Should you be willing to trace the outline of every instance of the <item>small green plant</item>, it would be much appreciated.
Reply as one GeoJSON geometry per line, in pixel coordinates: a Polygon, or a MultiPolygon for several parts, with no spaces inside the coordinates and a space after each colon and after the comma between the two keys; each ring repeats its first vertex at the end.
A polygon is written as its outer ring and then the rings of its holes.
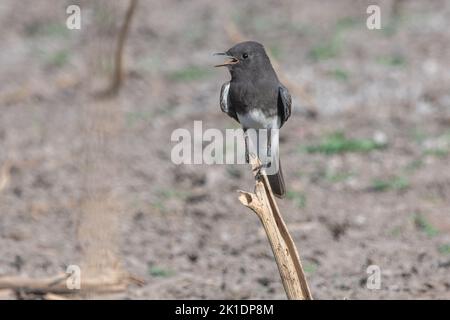
{"type": "Polygon", "coordinates": [[[174,271],[157,266],[149,266],[149,273],[151,276],[158,277],[169,277],[174,275],[175,273],[174,271]]]}
{"type": "Polygon", "coordinates": [[[70,35],[70,31],[65,24],[57,22],[51,22],[53,23],[41,24],[31,24],[25,28],[25,32],[32,37],[37,36],[49,37],[54,38],[65,38],[70,35]]]}
{"type": "Polygon", "coordinates": [[[47,61],[48,65],[55,67],[60,68],[67,64],[69,60],[69,52],[66,50],[60,50],[56,52],[48,56],[48,57],[47,61]]]}
{"type": "Polygon", "coordinates": [[[397,20],[390,20],[382,29],[382,31],[385,36],[390,37],[396,34],[398,29],[398,24],[397,20]]]}
{"type": "Polygon", "coordinates": [[[358,21],[351,17],[344,17],[337,22],[334,29],[335,31],[332,37],[328,40],[323,43],[316,46],[317,47],[312,48],[309,54],[312,59],[316,61],[324,60],[337,57],[341,48],[342,38],[344,31],[356,25],[358,21]]]}
{"type": "Polygon", "coordinates": [[[318,265],[316,263],[312,262],[310,263],[305,263],[304,267],[303,268],[305,272],[305,273],[312,274],[316,272],[318,267],[318,265]]]}
{"type": "Polygon", "coordinates": [[[424,138],[423,140],[417,143],[421,143],[424,149],[422,154],[426,156],[429,155],[443,158],[448,156],[450,153],[450,132],[446,132],[436,137],[433,137],[428,139],[424,138]]]}
{"type": "Polygon", "coordinates": [[[349,152],[368,152],[385,147],[385,145],[377,142],[372,139],[354,139],[348,138],[341,132],[337,132],[327,136],[318,144],[314,145],[306,146],[305,150],[309,153],[321,153],[329,155],[334,154],[339,154],[349,152]]]}
{"type": "Polygon", "coordinates": [[[166,207],[164,201],[163,201],[159,199],[160,200],[157,200],[153,202],[152,202],[151,206],[155,209],[163,213],[166,212],[166,207]]]}
{"type": "Polygon", "coordinates": [[[413,129],[410,133],[410,135],[414,140],[417,144],[421,144],[422,143],[426,140],[427,136],[425,132],[423,130],[419,129],[415,128],[417,129],[413,129]]]}
{"type": "Polygon", "coordinates": [[[425,216],[420,213],[416,213],[414,216],[414,222],[417,228],[424,232],[427,236],[432,237],[438,235],[439,231],[427,220],[425,216]]]}
{"type": "Polygon", "coordinates": [[[346,16],[348,17],[344,17],[338,20],[336,24],[336,28],[338,31],[342,31],[348,29],[356,27],[360,21],[359,20],[354,18],[355,17],[346,16]]]}
{"type": "Polygon", "coordinates": [[[181,199],[186,199],[189,195],[189,193],[188,192],[180,191],[172,189],[164,189],[159,192],[160,197],[164,199],[174,199],[172,198],[181,199]]]}
{"type": "Polygon", "coordinates": [[[143,121],[147,121],[151,120],[154,115],[149,111],[137,111],[133,112],[127,112],[126,115],[126,121],[128,126],[133,126],[136,122],[143,121]]]}
{"type": "Polygon", "coordinates": [[[310,54],[309,54],[312,59],[316,61],[324,60],[336,57],[338,54],[339,50],[339,46],[337,40],[333,40],[319,45],[311,49],[310,54]]]}
{"type": "Polygon", "coordinates": [[[175,81],[186,82],[204,79],[205,78],[211,75],[213,73],[208,69],[203,67],[195,66],[189,66],[169,73],[168,78],[171,80],[175,81]]]}
{"type": "Polygon", "coordinates": [[[343,69],[337,68],[333,70],[332,70],[330,74],[331,74],[332,78],[333,76],[336,80],[343,81],[347,81],[349,78],[349,73],[343,69]]]}
{"type": "Polygon", "coordinates": [[[398,191],[403,190],[404,190],[410,187],[410,185],[409,180],[402,176],[397,176],[387,179],[375,179],[372,183],[371,189],[374,191],[379,192],[394,190],[398,191]]]}
{"type": "Polygon", "coordinates": [[[425,150],[424,153],[426,155],[434,156],[439,158],[443,158],[447,157],[450,151],[448,148],[447,148],[441,147],[443,148],[430,148],[425,150]]]}
{"type": "Polygon", "coordinates": [[[417,159],[413,160],[405,166],[404,170],[407,172],[412,172],[417,170],[421,168],[424,164],[424,163],[423,159],[419,158],[421,159],[417,159]]]}
{"type": "Polygon", "coordinates": [[[450,131],[448,131],[446,132],[440,136],[440,137],[448,142],[450,142],[450,131]]]}
{"type": "Polygon", "coordinates": [[[393,67],[401,67],[405,65],[406,65],[406,60],[404,56],[399,54],[394,54],[392,55],[382,56],[377,59],[377,62],[380,64],[393,67]]]}
{"type": "Polygon", "coordinates": [[[397,237],[401,235],[402,231],[402,228],[399,226],[397,226],[393,228],[388,232],[394,237],[397,237]]]}
{"type": "Polygon", "coordinates": [[[450,254],[450,244],[444,244],[439,246],[438,251],[442,254],[450,254]]]}
{"type": "Polygon", "coordinates": [[[324,179],[329,182],[333,183],[337,183],[346,181],[352,177],[354,176],[354,174],[350,172],[334,172],[330,170],[327,170],[324,175],[324,179]]]}
{"type": "Polygon", "coordinates": [[[286,194],[287,199],[292,200],[297,207],[301,209],[306,207],[306,196],[304,193],[300,192],[292,191],[288,191],[286,194]]]}

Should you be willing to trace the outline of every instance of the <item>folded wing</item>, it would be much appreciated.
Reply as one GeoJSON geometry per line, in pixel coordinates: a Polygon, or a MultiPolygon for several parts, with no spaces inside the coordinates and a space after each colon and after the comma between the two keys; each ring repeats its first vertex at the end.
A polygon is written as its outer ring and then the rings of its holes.
{"type": "Polygon", "coordinates": [[[280,120],[280,129],[286,121],[287,121],[291,114],[291,109],[292,101],[291,96],[287,88],[281,84],[279,85],[278,94],[278,113],[280,120]]]}
{"type": "Polygon", "coordinates": [[[230,102],[229,96],[230,82],[225,82],[222,86],[220,94],[220,106],[222,111],[232,118],[234,118],[238,123],[239,121],[236,112],[232,106],[230,102]]]}

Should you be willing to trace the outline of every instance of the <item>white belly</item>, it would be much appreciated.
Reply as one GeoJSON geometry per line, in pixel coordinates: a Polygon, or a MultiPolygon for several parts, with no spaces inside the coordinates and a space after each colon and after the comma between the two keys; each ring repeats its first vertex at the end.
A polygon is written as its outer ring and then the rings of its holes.
{"type": "Polygon", "coordinates": [[[237,114],[239,121],[243,128],[263,129],[266,128],[279,128],[280,122],[278,117],[266,117],[262,111],[257,109],[252,109],[249,113],[245,114],[237,114]]]}
{"type": "Polygon", "coordinates": [[[271,163],[276,163],[275,160],[277,160],[279,155],[279,130],[280,122],[278,117],[266,117],[262,111],[258,110],[253,110],[245,115],[237,114],[238,118],[243,128],[249,129],[247,133],[249,145],[249,153],[257,154],[259,158],[264,164],[271,163]],[[258,129],[275,129],[271,131],[271,148],[270,157],[268,157],[268,131],[266,130],[259,131],[258,129]],[[251,129],[255,129],[255,131],[250,133],[251,129]]]}

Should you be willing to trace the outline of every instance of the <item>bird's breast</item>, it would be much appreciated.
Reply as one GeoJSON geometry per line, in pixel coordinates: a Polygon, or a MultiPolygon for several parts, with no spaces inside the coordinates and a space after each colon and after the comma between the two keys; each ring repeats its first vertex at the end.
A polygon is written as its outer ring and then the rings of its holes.
{"type": "Polygon", "coordinates": [[[237,113],[238,118],[243,128],[248,129],[252,128],[253,129],[262,129],[275,128],[279,128],[280,122],[278,116],[268,116],[264,114],[263,110],[258,108],[254,108],[245,113],[237,113]]]}

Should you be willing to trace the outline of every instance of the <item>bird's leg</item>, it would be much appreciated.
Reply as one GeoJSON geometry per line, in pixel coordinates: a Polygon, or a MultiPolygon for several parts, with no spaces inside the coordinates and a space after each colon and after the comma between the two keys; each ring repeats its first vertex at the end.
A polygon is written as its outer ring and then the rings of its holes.
{"type": "Polygon", "coordinates": [[[268,147],[267,154],[268,158],[270,159],[271,155],[271,138],[272,134],[271,130],[273,129],[269,128],[268,131],[268,135],[267,140],[268,138],[267,145],[267,149],[268,147]]]}
{"type": "Polygon", "coordinates": [[[255,172],[255,179],[256,181],[260,181],[262,177],[262,170],[264,169],[264,165],[262,164],[257,165],[259,166],[254,167],[253,171],[255,172]]]}
{"type": "Polygon", "coordinates": [[[250,163],[249,154],[249,143],[248,139],[247,129],[244,129],[244,134],[245,150],[245,159],[246,163],[250,163]]]}
{"type": "Polygon", "coordinates": [[[261,152],[262,159],[260,159],[262,163],[262,167],[265,168],[269,168],[271,165],[271,156],[272,152],[271,148],[272,144],[272,130],[273,129],[269,128],[267,130],[267,136],[266,147],[267,149],[265,153],[261,152]]]}

